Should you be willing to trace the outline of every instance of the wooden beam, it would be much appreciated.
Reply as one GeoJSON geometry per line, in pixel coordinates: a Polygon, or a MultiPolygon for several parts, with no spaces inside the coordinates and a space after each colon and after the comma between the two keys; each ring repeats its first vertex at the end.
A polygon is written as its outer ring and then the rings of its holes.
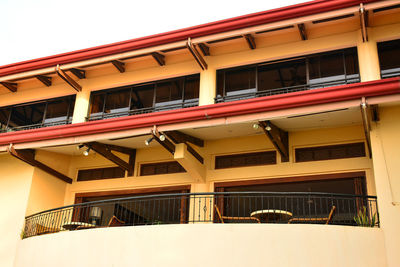
{"type": "Polygon", "coordinates": [[[59,179],[63,181],[71,184],[72,183],[72,179],[65,175],[40,162],[34,159],[35,155],[35,151],[30,149],[20,150],[15,150],[13,146],[11,146],[7,149],[10,154],[11,155],[20,160],[25,162],[26,163],[38,168],[59,179]]]}
{"type": "Polygon", "coordinates": [[[194,178],[195,182],[205,182],[206,170],[204,164],[201,163],[189,150],[188,145],[184,143],[181,143],[176,145],[176,151],[174,155],[174,159],[185,169],[190,176],[194,178]]]}
{"type": "Polygon", "coordinates": [[[17,90],[17,83],[7,82],[0,82],[1,86],[2,85],[12,92],[16,92],[17,90]]]}
{"type": "Polygon", "coordinates": [[[88,143],[84,143],[85,146],[91,149],[104,157],[117,165],[129,173],[133,173],[133,166],[132,166],[128,163],[112,153],[110,148],[106,145],[98,142],[90,142],[88,143]]]}
{"type": "Polygon", "coordinates": [[[79,79],[82,79],[86,78],[86,74],[85,70],[83,70],[75,68],[72,68],[68,70],[79,79]]]}
{"type": "Polygon", "coordinates": [[[111,61],[111,62],[120,73],[124,73],[125,71],[125,63],[119,60],[115,60],[111,61]]]}
{"type": "Polygon", "coordinates": [[[187,143],[185,143],[187,147],[188,152],[194,156],[201,164],[204,164],[204,160],[202,156],[192,147],[187,143]]]}
{"type": "Polygon", "coordinates": [[[36,78],[46,86],[48,87],[52,85],[52,78],[47,76],[42,75],[38,75],[34,77],[36,78]]]}
{"type": "Polygon", "coordinates": [[[371,128],[370,123],[370,110],[368,106],[364,97],[363,97],[361,102],[360,107],[362,118],[364,133],[370,158],[372,158],[372,153],[370,136],[370,132],[371,128]]]}
{"type": "Polygon", "coordinates": [[[160,66],[164,66],[165,64],[165,56],[157,52],[154,52],[150,54],[152,55],[152,56],[157,62],[160,66]]]}
{"type": "Polygon", "coordinates": [[[202,70],[206,70],[208,67],[207,63],[206,62],[199,52],[197,50],[195,45],[191,43],[191,39],[189,38],[188,37],[187,46],[187,47],[190,52],[198,64],[201,68],[202,70]]]}
{"type": "Polygon", "coordinates": [[[243,35],[243,36],[247,42],[248,45],[251,50],[252,48],[252,50],[256,48],[256,45],[254,37],[250,34],[247,34],[243,35]]]}
{"type": "Polygon", "coordinates": [[[57,65],[55,70],[58,76],[61,78],[68,84],[78,92],[82,91],[82,87],[76,82],[68,75],[61,69],[59,65],[57,65]]]}
{"type": "Polygon", "coordinates": [[[285,131],[279,128],[273,124],[269,121],[260,121],[259,125],[270,140],[281,156],[281,162],[285,162],[289,161],[289,153],[288,136],[288,132],[285,131]]]}
{"type": "Polygon", "coordinates": [[[202,139],[183,133],[179,131],[168,131],[170,132],[165,132],[172,141],[177,144],[178,143],[184,143],[189,142],[200,147],[204,147],[204,142],[202,139]]]}
{"type": "Polygon", "coordinates": [[[360,3],[359,13],[360,15],[360,25],[362,36],[363,42],[367,42],[368,40],[368,34],[367,30],[368,24],[368,11],[365,10],[363,3],[360,3]]]}
{"type": "Polygon", "coordinates": [[[305,25],[304,23],[301,23],[297,25],[298,27],[299,32],[302,40],[306,40],[308,39],[307,36],[305,25]]]}
{"type": "Polygon", "coordinates": [[[160,140],[159,136],[158,136],[153,133],[152,134],[153,138],[162,146],[169,152],[173,155],[174,155],[175,151],[175,146],[172,142],[167,139],[167,138],[163,141],[160,140]]]}
{"type": "Polygon", "coordinates": [[[200,50],[204,56],[210,56],[210,52],[209,48],[206,44],[202,43],[199,43],[198,46],[200,50]]]}

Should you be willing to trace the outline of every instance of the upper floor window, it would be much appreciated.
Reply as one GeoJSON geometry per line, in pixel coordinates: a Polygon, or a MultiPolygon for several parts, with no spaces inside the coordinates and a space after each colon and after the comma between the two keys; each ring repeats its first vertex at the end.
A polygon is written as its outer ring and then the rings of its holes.
{"type": "Polygon", "coordinates": [[[189,107],[198,105],[199,91],[199,74],[144,84],[131,86],[109,90],[96,92],[92,93],[89,117],[89,120],[94,120],[138,114],[189,107]]]}
{"type": "Polygon", "coordinates": [[[0,132],[14,131],[38,128],[59,125],[68,124],[72,122],[72,118],[75,100],[75,95],[70,96],[22,104],[0,108],[0,132]]]}
{"type": "Polygon", "coordinates": [[[222,70],[217,71],[217,93],[216,102],[222,102],[264,96],[287,93],[325,87],[344,84],[359,82],[360,80],[356,48],[341,50],[278,61],[263,63],[255,65],[222,70]]]}
{"type": "Polygon", "coordinates": [[[383,78],[389,78],[391,77],[400,76],[400,39],[398,40],[388,41],[386,42],[378,43],[378,50],[380,66],[381,76],[383,78]]]}

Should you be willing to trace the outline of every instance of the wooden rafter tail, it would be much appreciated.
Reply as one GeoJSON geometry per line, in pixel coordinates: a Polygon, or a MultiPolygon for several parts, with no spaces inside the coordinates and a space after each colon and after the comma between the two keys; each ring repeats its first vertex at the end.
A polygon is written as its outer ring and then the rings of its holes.
{"type": "Polygon", "coordinates": [[[70,72],[79,79],[85,79],[86,77],[86,71],[81,69],[73,68],[72,68],[68,70],[70,71],[70,72]]]}
{"type": "Polygon", "coordinates": [[[125,71],[125,63],[119,60],[114,60],[110,62],[114,65],[114,66],[120,73],[124,73],[125,71]]]}
{"type": "Polygon", "coordinates": [[[68,84],[78,92],[80,92],[82,91],[82,87],[68,75],[61,69],[59,65],[57,65],[55,70],[56,70],[57,75],[61,78],[68,84]]]}
{"type": "Polygon", "coordinates": [[[32,166],[36,167],[49,174],[63,181],[71,184],[73,180],[69,177],[63,174],[44,164],[34,159],[35,155],[35,151],[33,150],[28,149],[24,150],[15,150],[13,146],[11,146],[7,149],[9,154],[18,159],[32,166]]]}
{"type": "Polygon", "coordinates": [[[198,46],[200,50],[203,54],[205,56],[210,56],[210,50],[208,46],[207,45],[203,43],[199,43],[198,46]]]}
{"type": "Polygon", "coordinates": [[[152,52],[154,53],[151,53],[151,55],[156,61],[160,66],[164,66],[165,64],[165,56],[160,53],[156,52],[152,52]]]}
{"type": "Polygon", "coordinates": [[[52,78],[47,76],[42,75],[38,75],[34,77],[36,78],[42,83],[46,86],[48,87],[52,85],[52,78]]]}
{"type": "Polygon", "coordinates": [[[7,82],[0,82],[1,86],[2,85],[12,92],[17,92],[17,83],[7,82]]]}
{"type": "Polygon", "coordinates": [[[308,39],[305,25],[304,23],[301,23],[297,25],[298,27],[299,32],[302,40],[306,40],[308,39]]]}
{"type": "Polygon", "coordinates": [[[184,133],[179,131],[170,131],[168,132],[163,132],[175,143],[184,143],[188,142],[200,147],[204,147],[204,140],[201,139],[184,133]]]}
{"type": "Polygon", "coordinates": [[[198,64],[201,68],[202,70],[206,70],[208,67],[207,63],[206,62],[199,52],[197,51],[196,46],[192,43],[190,38],[188,38],[187,45],[187,47],[190,52],[198,64]]]}
{"type": "Polygon", "coordinates": [[[256,43],[254,37],[250,34],[246,34],[242,36],[245,38],[245,39],[250,49],[256,49],[256,43]]]}

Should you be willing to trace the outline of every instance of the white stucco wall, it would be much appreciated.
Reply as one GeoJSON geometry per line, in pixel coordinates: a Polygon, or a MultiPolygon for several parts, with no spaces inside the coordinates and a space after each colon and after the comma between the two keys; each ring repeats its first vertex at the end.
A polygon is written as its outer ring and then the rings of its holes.
{"type": "Polygon", "coordinates": [[[307,225],[239,224],[193,224],[191,225],[168,225],[104,228],[58,233],[24,239],[19,245],[16,258],[15,266],[49,267],[78,266],[185,266],[283,266],[310,267],[315,266],[334,267],[356,266],[365,267],[372,266],[386,267],[386,259],[382,229],[344,226],[307,225]]]}

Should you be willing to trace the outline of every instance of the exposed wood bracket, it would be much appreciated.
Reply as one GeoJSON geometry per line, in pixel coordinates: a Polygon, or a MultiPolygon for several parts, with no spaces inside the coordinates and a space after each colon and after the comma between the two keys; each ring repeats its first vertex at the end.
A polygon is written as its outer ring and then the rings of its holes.
{"type": "Polygon", "coordinates": [[[206,44],[202,43],[199,43],[198,46],[200,50],[204,56],[210,56],[210,52],[209,48],[206,44]]]}
{"type": "Polygon", "coordinates": [[[281,161],[284,162],[288,162],[289,160],[289,153],[288,136],[288,132],[285,131],[276,126],[269,121],[260,121],[259,125],[270,140],[281,156],[281,161]]]}
{"type": "Polygon", "coordinates": [[[256,45],[254,37],[250,34],[247,34],[243,35],[243,36],[247,42],[248,45],[251,50],[256,49],[256,45]]]}
{"type": "Polygon", "coordinates": [[[198,51],[195,44],[192,43],[190,38],[188,38],[187,45],[187,47],[190,52],[198,64],[201,68],[202,70],[206,70],[208,67],[207,63],[198,51]]]}
{"type": "Polygon", "coordinates": [[[175,151],[175,146],[171,141],[166,138],[164,139],[166,140],[161,140],[160,136],[161,136],[158,132],[154,133],[153,131],[152,134],[152,135],[155,140],[169,152],[173,155],[174,155],[175,151]]]}
{"type": "Polygon", "coordinates": [[[75,68],[72,68],[68,70],[79,79],[85,79],[86,77],[86,72],[83,70],[75,68]]]}
{"type": "Polygon", "coordinates": [[[363,3],[360,3],[359,13],[360,15],[360,24],[362,36],[363,42],[368,42],[368,34],[367,30],[368,24],[368,11],[366,11],[364,6],[363,3]]]}
{"type": "Polygon", "coordinates": [[[47,173],[54,176],[59,179],[63,181],[71,184],[72,183],[72,179],[65,175],[40,162],[34,159],[35,155],[35,151],[30,149],[20,150],[15,150],[13,146],[12,145],[7,149],[9,154],[16,158],[21,160],[33,166],[38,168],[47,173]]]}
{"type": "Polygon", "coordinates": [[[151,55],[157,62],[160,66],[164,66],[165,64],[165,56],[159,53],[155,52],[151,53],[151,55]]]}
{"type": "Polygon", "coordinates": [[[58,76],[61,78],[73,88],[78,92],[82,91],[82,87],[68,75],[61,69],[59,65],[57,65],[55,70],[58,76]]]}
{"type": "Polygon", "coordinates": [[[121,61],[117,60],[114,60],[110,62],[114,65],[114,66],[120,73],[124,73],[125,71],[125,63],[121,61]]]}
{"type": "Polygon", "coordinates": [[[134,164],[130,164],[135,161],[136,151],[137,150],[128,148],[112,145],[104,144],[97,142],[90,142],[88,143],[84,143],[85,146],[91,149],[104,157],[117,165],[121,168],[128,172],[128,175],[132,177],[134,169],[134,164]],[[128,163],[119,157],[112,153],[112,151],[115,151],[126,154],[130,156],[129,163],[128,163]]]}
{"type": "Polygon", "coordinates": [[[52,85],[52,78],[47,76],[39,75],[35,76],[35,78],[36,78],[46,86],[48,87],[52,85]]]}
{"type": "Polygon", "coordinates": [[[198,146],[203,147],[204,145],[204,141],[200,139],[183,133],[178,131],[170,131],[162,134],[166,135],[169,139],[171,139],[173,143],[177,144],[181,144],[182,143],[186,144],[188,152],[192,154],[194,158],[196,158],[201,164],[205,163],[203,158],[189,143],[189,142],[198,146]]]}
{"type": "Polygon", "coordinates": [[[299,32],[302,40],[306,40],[308,39],[307,36],[306,28],[304,23],[301,23],[297,25],[298,27],[299,32]]]}
{"type": "Polygon", "coordinates": [[[367,146],[369,153],[369,157],[372,158],[372,154],[370,136],[370,132],[371,128],[370,123],[370,109],[366,101],[365,97],[363,97],[361,101],[360,107],[361,111],[362,118],[364,131],[365,139],[366,137],[367,146]]]}
{"type": "Polygon", "coordinates": [[[204,164],[197,159],[194,155],[195,154],[191,153],[188,145],[184,143],[181,143],[176,145],[176,151],[174,155],[174,159],[184,168],[191,177],[193,177],[196,182],[205,182],[206,171],[205,168],[204,164]]]}
{"type": "Polygon", "coordinates": [[[175,143],[184,143],[189,142],[200,147],[204,147],[204,142],[202,139],[183,133],[179,131],[167,131],[169,132],[165,132],[171,140],[175,143]]]}
{"type": "Polygon", "coordinates": [[[7,88],[8,89],[12,92],[16,92],[17,90],[17,83],[7,82],[0,82],[0,84],[7,88]]]}

